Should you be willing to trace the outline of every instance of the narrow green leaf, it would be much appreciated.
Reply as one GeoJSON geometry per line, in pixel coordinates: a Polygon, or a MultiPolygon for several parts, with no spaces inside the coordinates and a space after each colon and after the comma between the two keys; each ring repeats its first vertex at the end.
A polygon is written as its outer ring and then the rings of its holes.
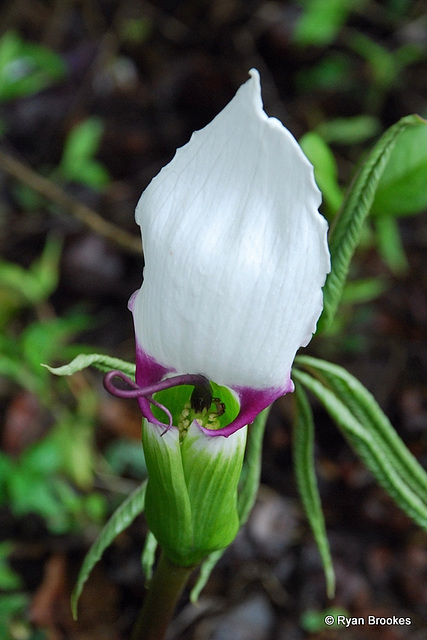
{"type": "Polygon", "coordinates": [[[146,585],[148,586],[152,578],[153,574],[153,568],[155,561],[155,555],[158,545],[157,540],[152,532],[148,531],[145,541],[141,559],[142,568],[145,576],[146,585]]]}
{"type": "Polygon", "coordinates": [[[90,366],[94,366],[100,370],[106,372],[115,369],[119,370],[130,376],[134,377],[135,373],[135,365],[117,358],[102,354],[80,354],[73,359],[69,364],[58,367],[51,367],[45,364],[40,365],[47,368],[52,373],[59,376],[69,376],[90,366]]]}
{"type": "Polygon", "coordinates": [[[333,598],[335,591],[335,578],[330,549],[327,537],[320,497],[318,490],[315,472],[314,449],[314,428],[312,412],[305,393],[300,385],[296,385],[295,391],[296,405],[296,416],[293,433],[293,446],[294,466],[298,487],[305,512],[318,547],[324,570],[328,597],[333,598]]]}
{"type": "Polygon", "coordinates": [[[265,428],[270,409],[271,408],[267,408],[258,415],[254,421],[249,427],[247,444],[246,448],[244,464],[241,477],[241,483],[238,498],[238,509],[240,526],[245,525],[256,499],[260,482],[262,458],[262,448],[265,428]]]}
{"type": "MultiPolygon", "coordinates": [[[[294,368],[293,373],[294,378],[302,384],[317,397],[340,428],[352,447],[375,477],[379,483],[389,494],[400,508],[404,511],[422,528],[427,529],[427,506],[425,502],[425,495],[419,496],[400,474],[400,468],[396,468],[394,456],[390,458],[384,449],[383,444],[377,433],[371,430],[358,420],[355,414],[336,396],[334,392],[320,381],[315,379],[310,375],[294,368]]],[[[352,409],[355,403],[353,398],[352,409]]]]}
{"type": "Polygon", "coordinates": [[[203,589],[208,581],[213,570],[217,563],[225,553],[226,549],[221,549],[211,553],[203,562],[200,568],[199,574],[196,582],[191,591],[190,595],[190,599],[192,603],[197,603],[200,594],[203,589]]]}
{"type": "Polygon", "coordinates": [[[71,598],[71,606],[74,619],[77,619],[77,611],[78,601],[84,586],[93,568],[99,560],[104,552],[117,536],[127,528],[144,509],[145,501],[146,482],[133,491],[130,495],[113,514],[102,530],[96,541],[92,545],[86,555],[79,573],[78,579],[71,598]]]}
{"type": "Polygon", "coordinates": [[[344,403],[366,429],[378,439],[381,449],[407,483],[423,500],[427,500],[427,474],[405,445],[380,407],[371,393],[353,376],[344,368],[326,361],[308,356],[299,356],[297,362],[307,368],[334,392],[340,401],[344,403]]]}
{"type": "Polygon", "coordinates": [[[342,208],[336,218],[330,233],[329,244],[331,256],[332,269],[327,279],[324,289],[324,309],[319,326],[331,323],[336,312],[347,276],[351,259],[360,239],[363,224],[370,211],[379,182],[400,135],[409,127],[418,125],[424,121],[418,115],[411,115],[403,118],[386,131],[374,147],[367,159],[363,164],[346,194],[342,208]]]}
{"type": "MultiPolygon", "coordinates": [[[[270,408],[267,408],[257,416],[253,423],[249,427],[244,461],[240,481],[240,490],[238,496],[237,506],[239,518],[240,528],[244,525],[248,518],[251,510],[255,502],[259,486],[261,470],[261,459],[263,438],[266,424],[270,408]]],[[[190,598],[193,603],[197,601],[200,594],[207,582],[213,569],[227,549],[221,549],[210,554],[202,564],[198,578],[191,592],[190,598]]]]}

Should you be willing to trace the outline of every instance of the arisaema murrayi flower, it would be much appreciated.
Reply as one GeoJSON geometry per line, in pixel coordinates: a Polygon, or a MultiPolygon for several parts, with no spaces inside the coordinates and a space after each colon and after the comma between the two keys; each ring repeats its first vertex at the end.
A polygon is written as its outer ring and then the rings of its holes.
{"type": "MultiPolygon", "coordinates": [[[[322,287],[330,267],[326,220],[317,212],[322,198],[314,180],[313,168],[290,132],[276,119],[263,112],[258,71],[252,70],[249,79],[219,115],[180,149],[143,192],[136,210],[136,219],[141,228],[145,261],[143,286],[130,298],[136,333],[136,381],[127,394],[138,398],[145,420],[143,439],[149,474],[146,511],[150,527],[173,561],[190,564],[215,548],[226,546],[233,538],[238,526],[235,502],[246,437],[246,426],[277,398],[293,390],[291,368],[297,350],[310,341],[322,308],[322,287]]],[[[111,372],[105,384],[112,390],[116,372],[111,372]]]]}

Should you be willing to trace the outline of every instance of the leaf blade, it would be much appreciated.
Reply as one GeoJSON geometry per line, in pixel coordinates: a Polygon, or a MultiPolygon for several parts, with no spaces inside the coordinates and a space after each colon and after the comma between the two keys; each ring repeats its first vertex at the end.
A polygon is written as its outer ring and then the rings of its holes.
{"type": "Polygon", "coordinates": [[[361,423],[368,426],[369,430],[374,433],[387,457],[393,461],[393,465],[411,488],[423,498],[427,495],[427,474],[405,445],[380,407],[371,393],[352,375],[342,367],[326,361],[308,356],[299,356],[297,360],[299,364],[305,365],[311,372],[315,371],[318,375],[322,376],[321,381],[327,384],[342,402],[347,406],[361,423]]]}
{"type": "Polygon", "coordinates": [[[348,273],[350,262],[359,241],[363,224],[372,207],[377,187],[399,137],[408,127],[418,125],[424,121],[418,115],[411,115],[403,118],[396,123],[383,134],[356,175],[345,196],[343,205],[332,226],[329,237],[329,244],[332,268],[323,290],[324,296],[324,309],[319,326],[329,325],[333,319],[337,309],[348,273]]]}
{"type": "Polygon", "coordinates": [[[115,369],[118,369],[128,375],[134,377],[135,373],[135,365],[117,358],[102,354],[80,354],[73,359],[69,364],[58,367],[52,367],[46,364],[40,365],[47,368],[52,373],[59,376],[69,376],[86,368],[93,366],[105,372],[115,369]]]}
{"type": "Polygon", "coordinates": [[[293,453],[295,474],[300,495],[305,511],[308,520],[320,554],[325,575],[328,597],[333,598],[335,591],[335,576],[330,549],[326,533],[326,529],[314,467],[314,428],[312,412],[305,393],[299,383],[295,389],[296,407],[297,409],[293,432],[293,453]]]}
{"type": "Polygon", "coordinates": [[[78,602],[84,586],[93,568],[100,558],[105,550],[121,532],[127,528],[144,509],[145,501],[146,482],[144,482],[128,496],[113,514],[102,530],[99,536],[91,546],[84,560],[79,572],[78,578],[71,597],[71,605],[73,618],[77,620],[77,610],[78,602]]]}
{"type": "Polygon", "coordinates": [[[328,388],[318,380],[306,373],[294,368],[293,376],[317,397],[337,424],[352,447],[375,477],[380,485],[384,488],[400,508],[422,528],[427,530],[427,505],[423,500],[399,474],[393,463],[393,459],[389,459],[383,455],[380,443],[373,433],[367,430],[352,413],[348,407],[328,388]]]}

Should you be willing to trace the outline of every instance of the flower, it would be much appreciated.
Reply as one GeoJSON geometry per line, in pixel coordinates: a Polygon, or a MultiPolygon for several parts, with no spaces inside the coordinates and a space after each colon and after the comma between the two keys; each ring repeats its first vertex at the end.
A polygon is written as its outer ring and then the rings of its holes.
{"type": "Polygon", "coordinates": [[[289,373],[298,347],[309,343],[322,309],[322,289],[330,264],[326,239],[327,223],[318,211],[321,196],[314,182],[313,169],[293,137],[277,119],[269,118],[262,109],[259,76],[255,70],[228,105],[207,127],[196,133],[143,192],[135,214],[142,231],[145,260],[143,285],[128,302],[134,318],[137,349],[136,383],[115,370],[108,373],[104,381],[106,388],[117,395],[137,398],[144,416],[142,438],[148,473],[144,512],[149,527],[171,562],[184,567],[198,563],[212,551],[228,546],[239,530],[238,487],[245,450],[248,424],[278,397],[294,389],[289,373]],[[119,391],[112,382],[117,376],[125,380],[132,389],[119,391]]]}
{"type": "MultiPolygon", "coordinates": [[[[133,313],[137,346],[137,385],[145,389],[174,374],[196,373],[228,390],[228,403],[238,406],[231,417],[225,399],[219,398],[227,413],[215,427],[198,422],[200,429],[212,436],[229,436],[251,422],[260,411],[293,388],[290,373],[296,350],[310,341],[322,308],[322,287],[330,268],[326,221],[317,210],[322,198],[314,180],[313,168],[292,135],[277,119],[269,117],[263,112],[258,71],[252,70],[249,78],[219,115],[201,131],[196,132],[151,182],[142,195],[136,209],[136,219],[141,228],[145,260],[143,285],[131,298],[129,305],[133,313]]],[[[151,397],[139,397],[142,413],[151,423],[177,427],[177,417],[169,413],[167,425],[162,413],[152,407],[151,397]]]]}

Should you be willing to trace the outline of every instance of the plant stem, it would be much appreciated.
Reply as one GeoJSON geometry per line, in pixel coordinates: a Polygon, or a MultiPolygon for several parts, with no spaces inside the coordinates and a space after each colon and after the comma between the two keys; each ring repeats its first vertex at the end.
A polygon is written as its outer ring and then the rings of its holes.
{"type": "Polygon", "coordinates": [[[172,564],[162,551],[154,577],[150,585],[140,616],[133,629],[131,640],[163,640],[172,617],[177,603],[190,575],[194,569],[194,566],[186,567],[180,567],[172,564]]]}

